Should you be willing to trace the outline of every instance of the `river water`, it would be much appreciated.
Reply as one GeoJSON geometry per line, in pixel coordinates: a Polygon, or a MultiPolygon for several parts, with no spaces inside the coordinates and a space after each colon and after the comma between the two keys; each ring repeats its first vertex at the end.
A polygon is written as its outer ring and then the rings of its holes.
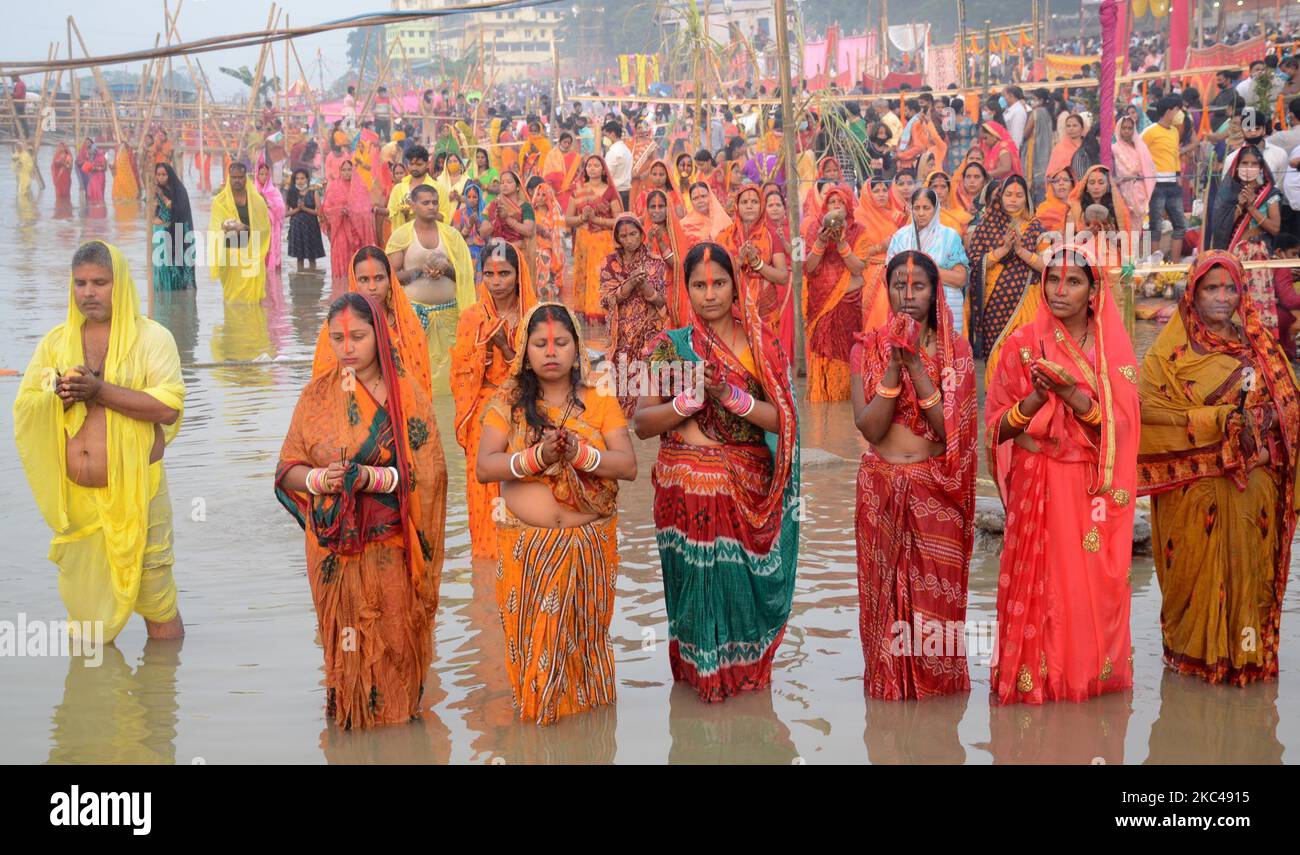
{"type": "MultiPolygon", "coordinates": [[[[490,564],[472,562],[468,548],[464,456],[451,435],[452,401],[439,399],[437,414],[450,473],[447,549],[424,718],[412,725],[346,733],[324,721],[321,653],[306,575],[302,532],[272,496],[273,470],[330,293],[329,273],[272,278],[266,307],[224,306],[219,285],[200,269],[198,293],[159,300],[154,313],[176,337],[188,390],[184,425],[165,456],[175,517],[175,573],[187,635],[182,643],[146,641],[143,623],[135,616],[95,669],[67,657],[0,657],[0,762],[266,763],[375,762],[413,763],[666,762],[881,763],[1276,763],[1300,750],[1300,616],[1294,584],[1284,606],[1280,682],[1241,689],[1208,686],[1163,670],[1160,657],[1159,594],[1150,558],[1134,559],[1132,622],[1137,683],[1131,693],[1039,707],[990,705],[987,654],[972,650],[970,695],[901,704],[864,700],[853,529],[856,459],[864,446],[853,430],[849,404],[803,405],[804,492],[808,499],[793,612],[769,690],[708,706],[672,681],[667,658],[667,623],[653,529],[649,473],[657,446],[637,441],[640,478],[620,491],[621,564],[612,629],[617,661],[618,703],[545,729],[514,721],[490,564]]],[[[56,212],[51,189],[31,204],[18,203],[8,156],[0,159],[0,291],[9,295],[0,314],[0,369],[23,370],[41,336],[66,316],[69,256],[82,240],[102,237],[129,256],[143,304],[146,298],[145,221],[139,206],[56,212]]],[[[0,495],[0,621],[63,619],[55,568],[45,557],[50,536],[32,501],[12,440],[12,403],[18,379],[0,376],[0,475],[9,486],[0,495]]],[[[977,551],[971,566],[968,621],[994,621],[997,554],[977,551]]],[[[208,225],[207,194],[192,194],[197,229],[208,225]]]]}

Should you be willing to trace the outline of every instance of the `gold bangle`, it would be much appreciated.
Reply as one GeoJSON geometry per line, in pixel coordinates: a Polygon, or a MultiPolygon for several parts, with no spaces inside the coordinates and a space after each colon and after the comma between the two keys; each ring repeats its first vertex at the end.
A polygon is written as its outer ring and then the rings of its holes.
{"type": "Polygon", "coordinates": [[[1020,402],[1017,402],[1007,414],[1008,423],[1014,428],[1023,430],[1031,422],[1031,417],[1025,416],[1020,406],[1020,402]]]}
{"type": "Polygon", "coordinates": [[[1101,422],[1101,411],[1098,402],[1094,400],[1087,412],[1079,416],[1079,419],[1086,424],[1093,426],[1099,426],[1101,422]]]}
{"type": "Polygon", "coordinates": [[[894,387],[885,387],[881,381],[876,388],[876,396],[893,399],[896,398],[901,394],[902,388],[901,384],[894,387]]]}
{"type": "Polygon", "coordinates": [[[940,389],[935,389],[932,395],[919,402],[919,407],[924,410],[932,408],[942,402],[942,395],[940,389]]]}

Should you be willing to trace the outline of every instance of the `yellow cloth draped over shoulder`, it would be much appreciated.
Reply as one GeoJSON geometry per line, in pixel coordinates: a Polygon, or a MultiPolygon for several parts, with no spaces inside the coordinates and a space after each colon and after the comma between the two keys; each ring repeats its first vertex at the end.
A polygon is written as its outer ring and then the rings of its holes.
{"type": "MultiPolygon", "coordinates": [[[[52,387],[55,375],[86,363],[82,340],[85,317],[76,304],[70,280],[67,320],[44,336],[25,372],[14,406],[15,438],[20,458],[41,515],[54,533],[48,557],[60,567],[60,591],[72,621],[103,620],[105,641],[116,637],[134,610],[152,622],[166,622],[176,615],[176,591],[171,575],[171,517],[162,462],[150,463],[156,425],[104,408],[108,467],[106,488],[85,488],[68,478],[67,440],[77,435],[86,423],[89,411],[83,402],[66,408],[52,387]]],[[[143,392],[183,414],[185,391],[177,348],[171,333],[161,325],[139,314],[137,293],[124,257],[114,246],[106,244],[112,259],[113,284],[111,333],[102,373],[104,382],[143,392]]],[[[169,443],[179,431],[180,416],[172,425],[161,425],[164,441],[169,443]]]]}
{"type": "Polygon", "coordinates": [[[226,184],[212,201],[208,249],[211,266],[211,275],[222,283],[225,302],[260,302],[266,297],[266,257],[269,240],[273,238],[267,204],[251,181],[245,181],[245,190],[247,194],[248,238],[240,247],[230,247],[221,225],[228,220],[241,220],[227,174],[226,184]]]}
{"type": "MultiPolygon", "coordinates": [[[[455,270],[456,298],[454,307],[436,308],[411,299],[412,306],[424,326],[428,351],[433,395],[445,396],[450,394],[451,355],[454,344],[459,313],[473,305],[475,299],[473,259],[461,234],[451,226],[438,221],[439,247],[447,256],[455,270]]],[[[394,230],[385,247],[385,252],[389,254],[404,251],[414,242],[414,220],[394,230]]],[[[393,287],[402,287],[395,282],[393,287]]]]}

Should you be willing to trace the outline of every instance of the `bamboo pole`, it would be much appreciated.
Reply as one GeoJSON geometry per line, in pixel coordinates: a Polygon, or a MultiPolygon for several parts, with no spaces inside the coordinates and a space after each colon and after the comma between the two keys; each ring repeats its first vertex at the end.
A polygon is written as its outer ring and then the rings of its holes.
{"type": "Polygon", "coordinates": [[[286,42],[290,45],[290,49],[299,72],[312,109],[312,115],[316,120],[318,124],[323,123],[323,114],[320,109],[313,90],[312,91],[307,74],[304,69],[292,40],[286,42]]]}
{"type": "MultiPolygon", "coordinates": [[[[258,93],[265,68],[267,55],[270,49],[270,42],[263,42],[259,58],[251,85],[249,104],[245,118],[245,129],[251,125],[258,103],[258,93]]],[[[272,2],[266,29],[270,31],[274,29],[279,16],[275,3],[272,2]]]]}
{"type": "MultiPolygon", "coordinates": [[[[113,100],[110,91],[104,78],[97,65],[91,66],[91,68],[106,109],[110,117],[114,134],[115,148],[120,146],[122,142],[122,134],[113,100]]],[[[72,16],[68,16],[68,22],[84,54],[90,57],[83,38],[72,16]]]]}
{"type": "Polygon", "coordinates": [[[794,311],[794,337],[795,376],[806,374],[806,357],[804,345],[804,324],[802,304],[804,248],[800,239],[800,211],[799,198],[797,180],[794,168],[796,129],[791,82],[791,70],[789,46],[789,34],[785,0],[774,0],[775,8],[779,82],[781,97],[783,133],[782,137],[784,178],[786,183],[787,213],[791,237],[796,247],[793,253],[790,293],[794,311]]]}
{"type": "Polygon", "coordinates": [[[969,85],[969,77],[968,60],[966,52],[966,29],[965,25],[966,15],[966,0],[957,0],[958,28],[958,39],[957,48],[959,67],[959,85],[964,88],[969,85]]]}
{"type": "MultiPolygon", "coordinates": [[[[188,54],[182,54],[192,83],[200,100],[199,119],[200,136],[202,133],[203,114],[202,105],[202,90],[206,89],[209,102],[215,101],[206,75],[202,68],[200,61],[196,57],[192,64],[188,54]],[[198,69],[198,74],[194,73],[196,65],[198,69]]],[[[167,40],[169,45],[173,38],[179,43],[181,39],[177,24],[184,0],[178,0],[175,12],[168,15],[167,22],[167,40]]],[[[218,123],[214,123],[214,129],[219,142],[223,150],[228,149],[229,145],[218,123]]]]}

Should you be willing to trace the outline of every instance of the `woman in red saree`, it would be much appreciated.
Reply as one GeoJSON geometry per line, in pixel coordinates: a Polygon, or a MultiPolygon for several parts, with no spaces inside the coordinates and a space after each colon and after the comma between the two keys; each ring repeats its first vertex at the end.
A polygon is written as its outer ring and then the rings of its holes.
{"type": "Polygon", "coordinates": [[[991,181],[1001,182],[1009,176],[1023,174],[1018,150],[1010,133],[1003,125],[994,121],[986,121],[980,126],[980,144],[983,154],[983,163],[991,181]]]}
{"type": "Polygon", "coordinates": [[[334,282],[340,283],[347,278],[349,265],[357,251],[363,246],[372,245],[376,240],[371,193],[362,180],[355,174],[351,159],[345,159],[341,164],[338,178],[328,183],[322,208],[325,231],[330,243],[331,277],[334,282]]]}
{"type": "Polygon", "coordinates": [[[1240,262],[1228,252],[1205,252],[1193,269],[1182,302],[1145,357],[1139,382],[1143,422],[1138,472],[1140,494],[1152,496],[1152,533],[1161,598],[1161,629],[1166,667],[1210,682],[1237,685],[1277,679],[1280,621],[1297,519],[1296,475],[1300,472],[1300,396],[1287,356],[1259,318],[1240,262]]]}
{"type": "MultiPolygon", "coordinates": [[[[646,241],[646,229],[633,213],[625,212],[616,217],[614,231],[616,250],[605,259],[600,271],[601,302],[609,328],[608,360],[617,379],[630,378],[629,366],[641,359],[650,341],[664,329],[667,318],[667,267],[664,261],[649,250],[646,241]]],[[[628,387],[616,390],[625,416],[632,416],[641,392],[632,388],[628,387]]]]}
{"type": "Polygon", "coordinates": [[[328,372],[314,377],[302,392],[281,451],[275,479],[276,497],[306,531],[307,574],[318,619],[318,635],[324,651],[327,714],[344,729],[404,723],[421,714],[424,679],[433,658],[432,630],[437,609],[443,555],[447,475],[431,400],[414,376],[400,372],[382,315],[384,309],[371,298],[349,292],[331,304],[326,323],[334,364],[328,372]]]}
{"type": "Polygon", "coordinates": [[[643,221],[646,232],[646,242],[648,249],[665,263],[668,322],[673,328],[682,326],[689,322],[690,308],[681,266],[689,247],[688,241],[671,207],[668,193],[662,190],[651,190],[648,194],[643,221]]]}
{"type": "Polygon", "coordinates": [[[760,314],[772,338],[780,341],[788,361],[793,362],[793,299],[787,258],[784,247],[768,222],[760,189],[757,185],[750,184],[740,189],[733,200],[734,220],[718,236],[717,243],[725,248],[741,270],[750,275],[759,292],[760,314]]]}
{"type": "Polygon", "coordinates": [[[633,212],[642,216],[645,212],[649,194],[657,190],[663,192],[668,199],[674,216],[679,220],[685,216],[686,211],[683,196],[671,182],[668,164],[663,159],[654,161],[648,166],[646,179],[638,195],[631,197],[633,212]]]}
{"type": "Polygon", "coordinates": [[[809,221],[803,236],[809,254],[804,263],[803,315],[806,324],[809,401],[816,402],[847,400],[850,396],[850,357],[854,334],[860,332],[863,321],[863,277],[872,241],[865,228],[857,222],[852,213],[854,201],[847,188],[835,187],[826,193],[827,217],[839,217],[838,225],[825,219],[809,221]]]}
{"type": "Polygon", "coordinates": [[[1123,691],[1133,685],[1129,622],[1132,535],[1140,413],[1134,352],[1103,271],[1081,246],[1066,246],[1053,253],[1037,286],[1042,294],[1033,322],[1011,333],[987,391],[986,434],[990,465],[1007,511],[997,597],[998,641],[992,672],[992,693],[1002,703],[1082,700],[1107,692],[1123,691]]]}
{"type": "Polygon", "coordinates": [[[70,200],[71,177],[73,170],[73,157],[70,150],[65,142],[59,141],[51,163],[51,174],[57,202],[70,200]]]}
{"type": "Polygon", "coordinates": [[[968,342],[955,332],[952,314],[941,294],[938,267],[930,257],[915,249],[895,254],[885,272],[892,318],[888,324],[859,335],[853,354],[852,395],[856,427],[872,447],[863,455],[858,475],[856,525],[860,627],[866,666],[864,680],[868,696],[889,700],[914,699],[970,690],[964,642],[968,571],[973,544],[978,432],[974,362],[968,342]]]}
{"type": "Polygon", "coordinates": [[[510,374],[510,366],[516,355],[514,345],[520,320],[537,303],[527,268],[514,246],[496,238],[485,246],[482,256],[482,273],[478,287],[479,301],[460,314],[452,356],[451,384],[455,403],[455,437],[466,453],[467,472],[466,489],[473,558],[497,558],[497,535],[493,512],[500,491],[496,483],[481,484],[474,475],[482,433],[484,409],[510,374]]]}
{"type": "Polygon", "coordinates": [[[890,206],[890,182],[882,178],[871,178],[863,187],[859,195],[859,202],[854,211],[854,218],[867,232],[869,243],[863,275],[863,332],[868,332],[884,324],[890,314],[888,288],[883,276],[889,245],[894,234],[909,221],[909,217],[890,206]]]}
{"type": "Polygon", "coordinates": [[[517,174],[511,171],[503,171],[499,178],[500,192],[487,208],[485,217],[480,227],[480,234],[485,238],[501,238],[523,253],[526,242],[536,233],[535,213],[517,174]]]}
{"type": "Polygon", "coordinates": [[[581,182],[571,198],[565,217],[566,225],[574,229],[573,250],[574,290],[573,307],[586,324],[603,322],[603,310],[600,304],[600,265],[614,248],[613,231],[614,220],[623,210],[620,198],[613,185],[609,170],[603,158],[597,155],[590,155],[584,161],[581,182]]]}

